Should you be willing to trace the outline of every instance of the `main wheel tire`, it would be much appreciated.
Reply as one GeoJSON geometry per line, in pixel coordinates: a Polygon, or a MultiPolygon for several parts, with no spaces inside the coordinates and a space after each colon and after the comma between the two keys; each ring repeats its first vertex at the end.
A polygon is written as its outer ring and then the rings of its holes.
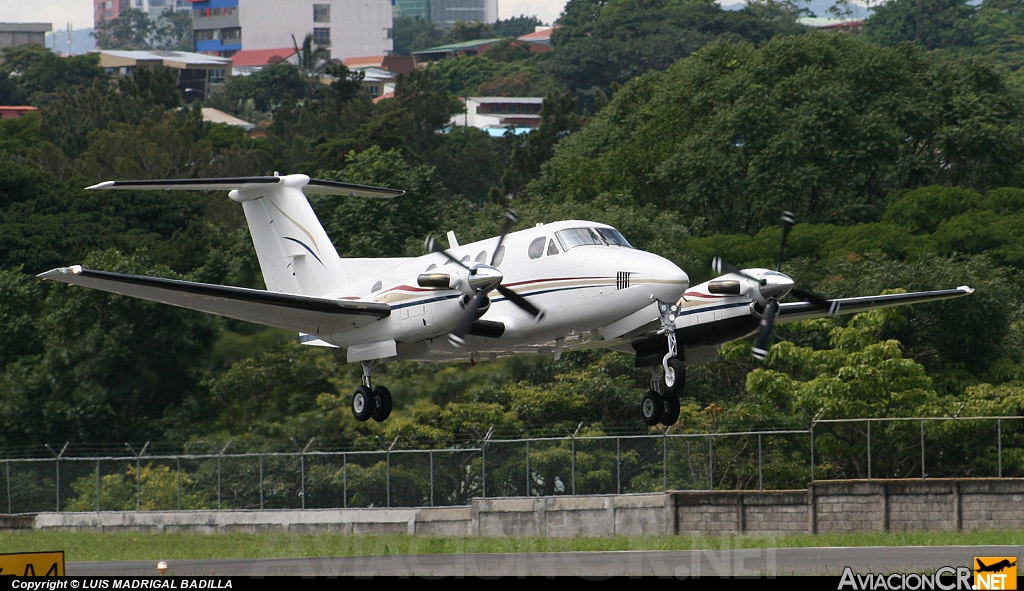
{"type": "Polygon", "coordinates": [[[680,413],[680,402],[677,395],[669,393],[662,394],[663,412],[660,422],[666,426],[670,426],[674,424],[678,421],[680,413]]]}
{"type": "Polygon", "coordinates": [[[662,416],[664,408],[661,395],[657,392],[650,390],[643,396],[640,407],[642,419],[645,424],[649,426],[653,426],[658,424],[662,416]]]}
{"type": "Polygon", "coordinates": [[[366,421],[372,417],[376,407],[374,397],[371,390],[365,386],[360,386],[355,389],[352,397],[351,406],[354,417],[359,421],[366,421]]]}
{"type": "Polygon", "coordinates": [[[676,356],[668,359],[664,377],[665,393],[667,394],[680,395],[684,389],[686,378],[686,367],[684,361],[676,356]]]}
{"type": "Polygon", "coordinates": [[[390,415],[392,408],[392,399],[390,391],[386,388],[382,386],[375,386],[372,391],[372,395],[375,402],[375,408],[372,414],[373,421],[381,422],[385,421],[390,415]]]}

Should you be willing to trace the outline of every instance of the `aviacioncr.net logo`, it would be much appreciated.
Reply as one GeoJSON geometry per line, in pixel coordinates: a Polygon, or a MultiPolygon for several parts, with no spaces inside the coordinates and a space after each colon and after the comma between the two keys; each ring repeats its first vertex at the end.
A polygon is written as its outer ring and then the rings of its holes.
{"type": "Polygon", "coordinates": [[[971,591],[975,588],[972,583],[972,569],[967,567],[952,567],[946,566],[938,569],[932,574],[902,573],[883,574],[877,573],[857,574],[853,572],[851,567],[844,568],[837,591],[875,591],[879,590],[892,591],[971,591]]]}

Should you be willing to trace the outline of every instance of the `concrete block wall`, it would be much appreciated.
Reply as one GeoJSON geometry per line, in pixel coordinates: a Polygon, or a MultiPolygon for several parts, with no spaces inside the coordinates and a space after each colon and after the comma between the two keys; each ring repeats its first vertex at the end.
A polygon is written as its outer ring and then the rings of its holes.
{"type": "Polygon", "coordinates": [[[319,510],[160,512],[86,512],[7,516],[0,515],[0,529],[62,528],[75,530],[185,532],[201,533],[254,532],[369,534],[408,534],[430,536],[545,536],[549,537],[670,535],[827,533],[831,532],[1008,529],[1024,529],[1024,479],[939,479],[935,480],[877,480],[814,482],[807,490],[754,492],[750,491],[693,492],[683,491],[647,494],[474,499],[470,506],[427,508],[380,508],[319,510]]]}

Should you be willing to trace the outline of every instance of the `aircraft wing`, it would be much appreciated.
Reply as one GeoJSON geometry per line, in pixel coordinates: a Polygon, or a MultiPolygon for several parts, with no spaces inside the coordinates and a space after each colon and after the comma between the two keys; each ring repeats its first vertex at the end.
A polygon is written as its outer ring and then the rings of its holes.
{"type": "Polygon", "coordinates": [[[390,306],[382,303],[339,300],[185,281],[85,269],[79,266],[54,269],[41,274],[39,278],[77,285],[151,301],[163,303],[292,331],[313,334],[336,333],[364,326],[391,314],[390,306]]]}
{"type": "MultiPolygon", "coordinates": [[[[239,177],[195,179],[132,180],[108,181],[87,187],[87,190],[109,190],[113,189],[130,190],[199,190],[203,191],[216,190],[250,190],[264,186],[282,184],[290,177],[270,176],[268,177],[239,177]]],[[[369,186],[343,182],[314,179],[309,179],[303,188],[304,193],[311,193],[358,197],[392,198],[405,194],[403,190],[369,186]]]]}
{"type": "Polygon", "coordinates": [[[955,289],[845,298],[831,299],[827,301],[832,305],[827,309],[823,309],[809,302],[781,303],[776,321],[780,322],[789,322],[835,315],[861,312],[872,309],[899,306],[966,296],[974,292],[973,288],[962,286],[955,289]]]}

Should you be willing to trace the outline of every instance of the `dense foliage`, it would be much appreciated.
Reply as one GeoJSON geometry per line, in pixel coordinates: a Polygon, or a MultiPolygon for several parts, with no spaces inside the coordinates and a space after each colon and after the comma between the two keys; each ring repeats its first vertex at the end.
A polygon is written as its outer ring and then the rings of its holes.
{"type": "MultiPolygon", "coordinates": [[[[1014,80],[1019,50],[997,31],[1024,31],[1024,14],[1012,3],[933,10],[940,36],[907,32],[908,0],[890,0],[869,21],[864,35],[822,34],[800,29],[792,5],[763,2],[733,13],[701,0],[570,0],[549,53],[522,54],[508,43],[492,55],[449,59],[400,78],[394,98],[375,103],[359,91],[359,77],[336,63],[279,64],[232,83],[209,103],[260,122],[264,138],[203,122],[197,109],[182,107],[170,76],[142,70],[113,88],[92,57],[58,58],[40,48],[6,49],[0,69],[0,102],[35,104],[41,113],[0,122],[0,420],[0,451],[58,442],[121,444],[154,440],[183,446],[232,441],[239,447],[294,449],[294,440],[332,447],[459,446],[486,433],[634,433],[643,430],[634,411],[648,378],[627,355],[597,351],[567,354],[563,359],[513,358],[473,366],[388,364],[374,371],[395,393],[396,411],[386,423],[359,423],[350,416],[349,396],[360,375],[340,351],[299,346],[287,333],[34,279],[36,273],[69,264],[260,288],[263,284],[240,209],[221,194],[92,192],[81,188],[109,178],[205,177],[300,172],[319,177],[403,188],[407,195],[386,204],[331,198],[312,201],[342,256],[419,255],[424,237],[455,230],[463,242],[496,234],[509,194],[523,225],[559,218],[597,219],[617,226],[638,247],[663,254],[687,270],[693,283],[710,278],[709,259],[718,254],[740,265],[773,266],[779,243],[778,213],[786,208],[798,214],[783,267],[805,288],[833,297],[971,285],[978,292],[964,300],[781,326],[766,366],[754,366],[747,341],[727,345],[718,362],[691,366],[679,431],[806,426],[811,418],[1018,415],[1024,411],[1024,299],[1019,286],[1024,263],[1023,102],[1014,80]],[[523,136],[491,137],[477,129],[445,129],[463,94],[481,92],[545,95],[540,128],[523,136]]],[[[823,475],[862,475],[859,450],[841,445],[853,438],[837,428],[821,449],[832,458],[823,475]]],[[[113,503],[130,506],[130,480],[161,482],[170,476],[153,467],[104,479],[113,503]]],[[[409,49],[445,41],[421,23],[399,21],[395,39],[409,49]]],[[[500,29],[462,25],[445,35],[512,37],[532,22],[527,18],[500,29]]],[[[788,485],[803,477],[794,450],[780,450],[773,467],[788,485]]],[[[973,440],[959,427],[951,427],[944,457],[971,458],[973,440]]],[[[903,434],[893,431],[886,474],[907,474],[903,434]]],[[[750,466],[739,461],[721,475],[723,485],[742,487],[753,483],[750,466]]],[[[595,452],[586,470],[605,471],[613,458],[595,452]]],[[[554,492],[555,469],[537,481],[537,492],[554,492]]],[[[352,476],[378,483],[379,465],[352,476]]],[[[1020,453],[1012,453],[1005,470],[1024,470],[1020,453]]],[[[93,488],[82,483],[77,500],[88,507],[93,488]]],[[[552,447],[547,458],[554,467],[566,450],[552,447]]],[[[635,478],[655,478],[639,462],[635,478]]],[[[317,475],[328,489],[336,473],[317,475]]]]}

